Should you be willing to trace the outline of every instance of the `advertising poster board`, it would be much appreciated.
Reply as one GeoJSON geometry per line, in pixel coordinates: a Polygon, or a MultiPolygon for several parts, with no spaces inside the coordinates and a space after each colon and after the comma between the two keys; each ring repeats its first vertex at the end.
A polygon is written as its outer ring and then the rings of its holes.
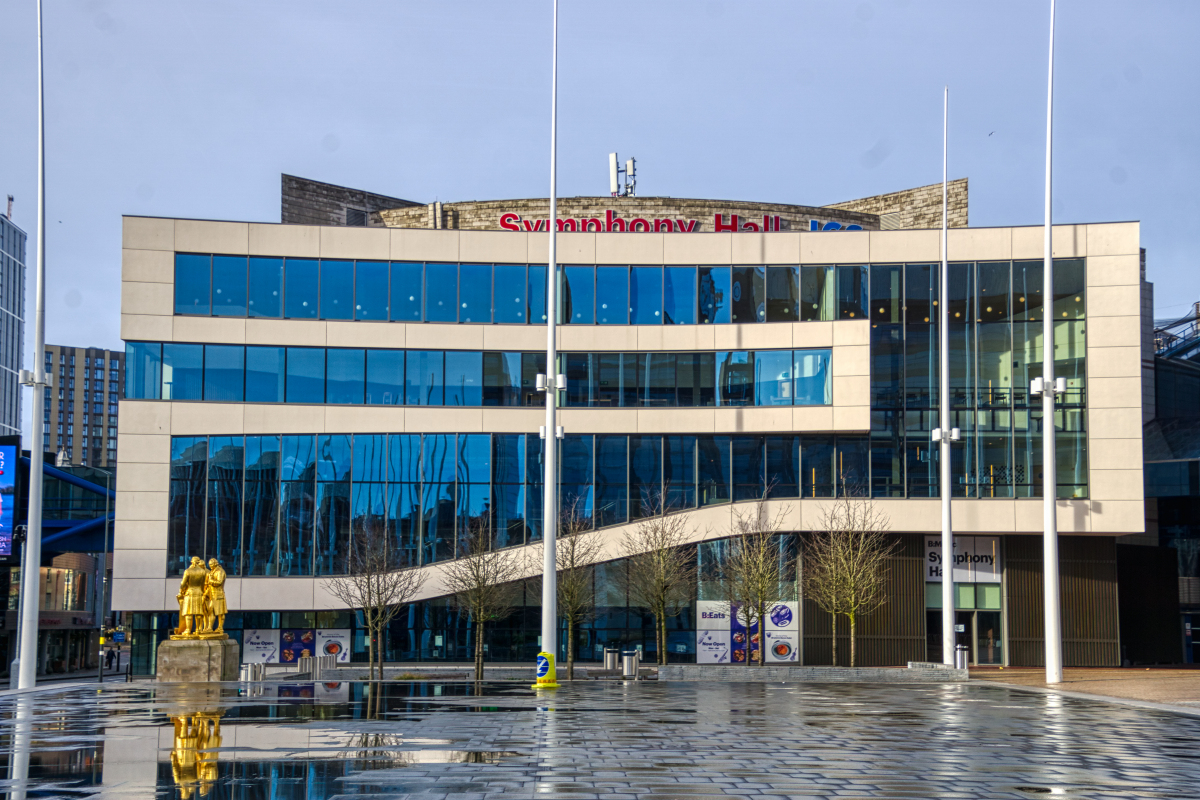
{"type": "Polygon", "coordinates": [[[276,629],[246,629],[243,633],[242,656],[243,663],[279,663],[279,637],[280,631],[276,629]]]}
{"type": "Polygon", "coordinates": [[[724,664],[730,662],[730,631],[706,630],[697,630],[696,657],[698,664],[724,664]]]}
{"type": "MultiPolygon", "coordinates": [[[[760,636],[757,623],[749,631],[736,612],[738,608],[724,601],[697,601],[696,659],[698,664],[713,664],[724,663],[745,664],[748,656],[755,658],[764,639],[760,636]]],[[[799,604],[794,602],[776,604],[768,611],[765,629],[767,663],[781,663],[799,661],[799,604]]]]}
{"type": "Polygon", "coordinates": [[[349,663],[351,651],[351,629],[322,629],[316,631],[316,656],[335,656],[338,663],[349,663]]]}
{"type": "Polygon", "coordinates": [[[15,523],[15,511],[17,503],[16,489],[17,465],[17,449],[16,445],[0,444],[0,556],[9,556],[12,552],[12,542],[15,523]]]}
{"type": "Polygon", "coordinates": [[[300,657],[309,657],[316,654],[315,629],[281,629],[279,633],[280,639],[280,663],[287,664],[295,664],[300,657]]]}
{"type": "Polygon", "coordinates": [[[347,703],[350,699],[350,683],[346,681],[340,682],[328,682],[316,683],[314,686],[316,702],[327,703],[347,703]]]}

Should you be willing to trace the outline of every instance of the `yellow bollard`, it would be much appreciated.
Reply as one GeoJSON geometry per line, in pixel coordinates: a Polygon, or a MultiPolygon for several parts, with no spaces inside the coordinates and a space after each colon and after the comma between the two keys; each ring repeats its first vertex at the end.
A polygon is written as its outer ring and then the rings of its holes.
{"type": "Polygon", "coordinates": [[[555,662],[554,655],[544,652],[540,652],[537,657],[536,676],[536,683],[530,688],[539,689],[553,689],[557,688],[555,662]]]}

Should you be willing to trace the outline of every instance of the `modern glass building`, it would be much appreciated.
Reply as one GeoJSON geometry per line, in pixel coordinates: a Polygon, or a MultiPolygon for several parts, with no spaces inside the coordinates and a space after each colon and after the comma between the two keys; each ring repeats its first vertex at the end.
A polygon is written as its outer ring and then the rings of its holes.
{"type": "MultiPolygon", "coordinates": [[[[13,222],[7,214],[0,214],[0,435],[21,435],[21,403],[22,391],[19,374],[23,366],[24,302],[25,298],[26,233],[13,222]]],[[[12,199],[10,195],[8,208],[11,213],[12,199]]]]}
{"type": "MultiPolygon", "coordinates": [[[[798,554],[832,498],[847,494],[874,503],[896,539],[885,606],[860,624],[859,658],[870,665],[940,658],[940,586],[931,565],[941,557],[937,452],[929,440],[937,421],[937,309],[946,302],[950,316],[952,421],[963,433],[952,464],[959,636],[977,663],[1040,664],[1041,626],[1042,411],[1027,391],[1048,343],[1069,389],[1056,415],[1058,503],[1067,665],[1114,665],[1122,660],[1117,605],[1118,541],[1143,532],[1140,227],[1135,223],[1056,226],[1054,296],[1042,296],[1042,228],[954,228],[949,234],[950,284],[943,298],[938,286],[939,230],[751,230],[699,232],[581,231],[560,233],[560,307],[547,310],[545,231],[285,225],[129,217],[124,220],[122,335],[127,343],[120,434],[113,604],[133,614],[135,666],[152,672],[155,643],[174,625],[179,576],[192,555],[220,558],[229,574],[230,628],[245,642],[303,632],[349,639],[351,657],[366,650],[361,625],[327,590],[327,577],[345,573],[350,542],[368,526],[384,526],[394,566],[430,573],[422,595],[393,626],[383,647],[391,660],[468,660],[472,620],[441,593],[437,566],[462,554],[464,532],[483,521],[493,529],[495,547],[536,548],[542,536],[542,396],[534,379],[545,370],[545,320],[557,314],[562,375],[559,497],[581,509],[610,554],[660,497],[687,519],[702,580],[668,632],[669,659],[692,662],[707,632],[697,610],[718,597],[706,583],[739,514],[761,499],[786,516],[780,550],[798,554]],[[1056,320],[1054,342],[1042,341],[1045,314],[1056,320]]],[[[584,661],[613,643],[654,648],[653,619],[625,597],[619,558],[594,568],[595,615],[578,631],[584,661]]],[[[529,660],[538,650],[540,582],[532,575],[512,616],[488,629],[490,659],[529,660]]],[[[830,663],[831,621],[795,584],[792,661],[830,663]]]]}

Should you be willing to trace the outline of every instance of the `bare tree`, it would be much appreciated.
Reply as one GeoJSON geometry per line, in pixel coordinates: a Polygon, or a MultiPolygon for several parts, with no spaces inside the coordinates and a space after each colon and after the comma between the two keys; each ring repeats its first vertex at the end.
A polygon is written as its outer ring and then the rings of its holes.
{"type": "Polygon", "coordinates": [[[578,498],[562,510],[555,552],[557,571],[557,611],[567,624],[567,680],[573,680],[576,643],[576,628],[594,613],[593,566],[598,560],[602,550],[601,539],[592,531],[592,520],[582,513],[582,504],[578,498]]]}
{"type": "Polygon", "coordinates": [[[856,628],[859,618],[876,610],[886,602],[884,590],[887,574],[887,560],[896,549],[896,542],[888,537],[889,519],[877,509],[869,498],[843,495],[828,505],[822,514],[819,526],[808,541],[804,551],[803,580],[805,595],[833,616],[833,665],[837,666],[837,615],[846,615],[850,626],[850,667],[856,666],[856,628]]]}
{"type": "Polygon", "coordinates": [[[459,539],[459,553],[457,558],[445,563],[443,570],[444,589],[453,596],[455,603],[470,614],[475,630],[475,679],[480,682],[483,678],[484,629],[487,622],[506,618],[512,613],[516,605],[519,589],[517,582],[523,575],[523,564],[517,550],[509,549],[493,550],[493,538],[489,514],[470,520],[466,534],[459,539]]]}
{"type": "Polygon", "coordinates": [[[648,608],[654,614],[656,626],[656,645],[660,664],[666,664],[666,623],[669,618],[677,615],[691,602],[697,576],[696,557],[693,549],[685,547],[692,531],[687,513],[673,513],[660,492],[644,501],[648,515],[627,531],[620,545],[620,553],[629,562],[623,579],[631,604],[648,608]]]}
{"type": "Polygon", "coordinates": [[[370,517],[354,530],[348,555],[347,575],[328,578],[327,585],[329,592],[348,607],[362,610],[368,631],[369,667],[369,680],[375,680],[375,668],[378,661],[379,679],[383,678],[383,633],[391,622],[422,588],[425,579],[418,569],[397,569],[397,553],[387,534],[385,521],[381,518],[370,517]]]}
{"type": "Polygon", "coordinates": [[[759,638],[758,659],[760,666],[765,664],[766,643],[765,622],[768,613],[776,604],[793,598],[794,592],[787,589],[784,584],[792,575],[793,558],[786,549],[780,547],[779,533],[784,527],[790,508],[784,505],[771,515],[764,496],[747,512],[736,511],[729,544],[723,555],[721,564],[726,598],[747,631],[747,667],[753,659],[751,632],[757,625],[759,638]]]}

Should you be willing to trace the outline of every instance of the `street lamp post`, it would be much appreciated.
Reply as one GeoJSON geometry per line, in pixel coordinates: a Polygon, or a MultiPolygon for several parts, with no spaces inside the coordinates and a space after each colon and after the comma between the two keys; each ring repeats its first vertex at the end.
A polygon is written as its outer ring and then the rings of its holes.
{"type": "Polygon", "coordinates": [[[107,565],[111,495],[111,481],[113,476],[111,471],[95,468],[106,475],[106,481],[103,554],[99,565],[98,580],[99,599],[97,611],[98,647],[98,682],[103,682],[104,676],[104,644],[107,565]]]}

